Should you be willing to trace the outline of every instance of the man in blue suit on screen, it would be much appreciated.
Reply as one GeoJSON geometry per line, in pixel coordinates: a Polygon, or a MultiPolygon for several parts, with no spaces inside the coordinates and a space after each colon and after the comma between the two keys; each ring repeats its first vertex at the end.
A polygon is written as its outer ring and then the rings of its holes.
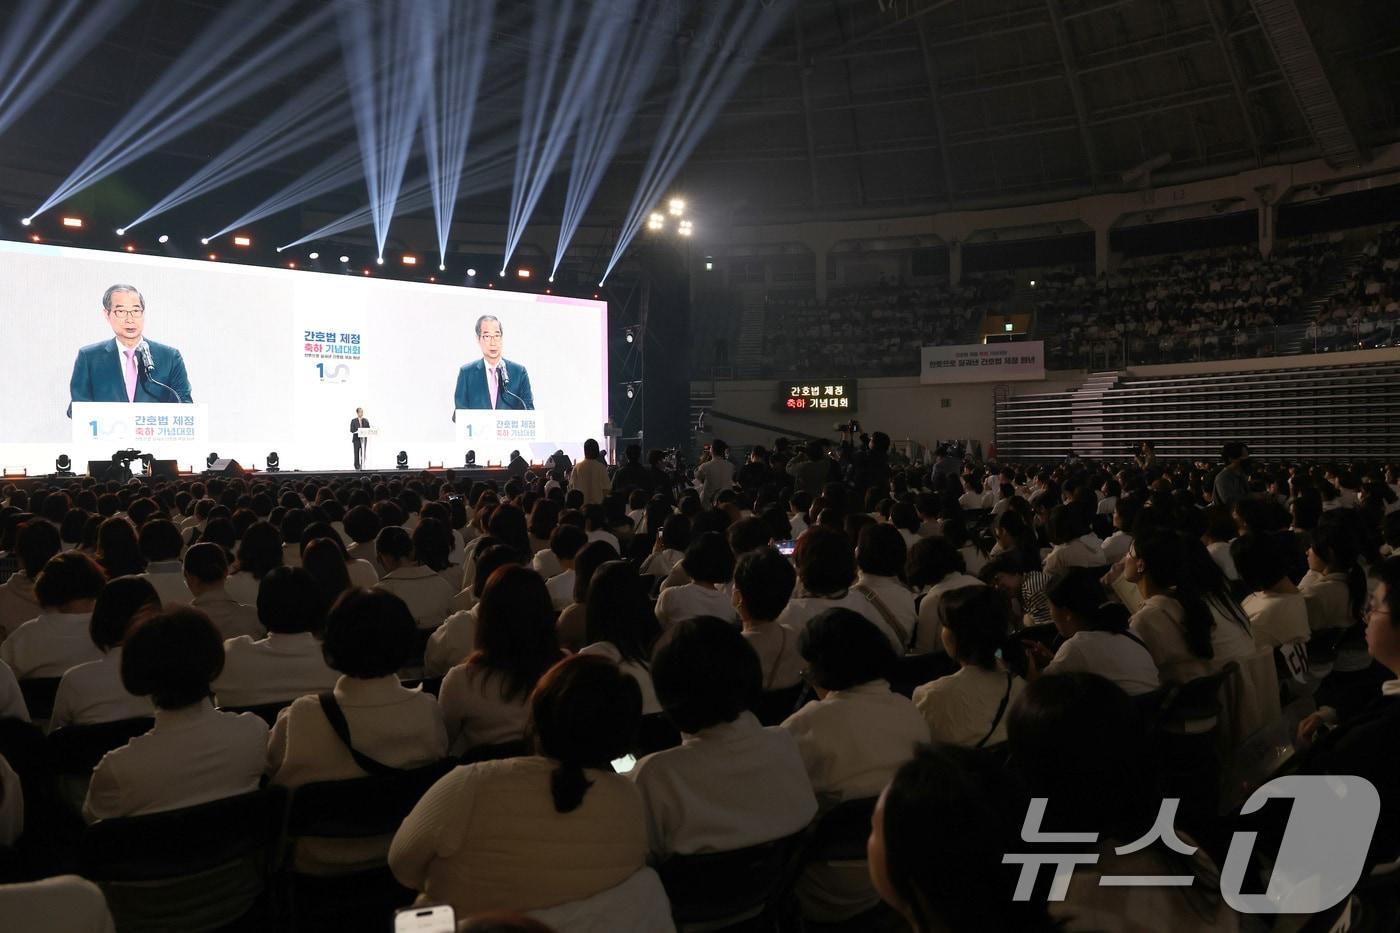
{"type": "Polygon", "coordinates": [[[503,332],[501,323],[495,316],[483,315],[476,322],[475,331],[483,358],[462,366],[459,371],[454,395],[455,409],[535,409],[527,368],[502,358],[503,332]]]}
{"type": "Polygon", "coordinates": [[[104,314],[115,335],[115,340],[105,340],[81,348],[76,358],[70,383],[71,402],[192,403],[191,389],[182,356],[175,348],[144,339],[145,310],[143,297],[133,285],[117,284],[106,289],[102,299],[104,314]]]}

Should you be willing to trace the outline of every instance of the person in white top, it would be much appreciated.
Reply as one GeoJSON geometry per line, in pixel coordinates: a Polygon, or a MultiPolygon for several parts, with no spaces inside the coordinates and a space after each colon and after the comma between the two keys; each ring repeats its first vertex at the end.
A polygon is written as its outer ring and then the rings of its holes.
{"type": "Polygon", "coordinates": [[[945,624],[941,631],[947,655],[960,663],[958,672],[918,686],[911,696],[928,724],[933,742],[972,747],[994,746],[1006,741],[1006,712],[1025,688],[1024,681],[1002,667],[997,656],[1013,628],[1014,616],[1007,596],[997,587],[968,588],[950,597],[945,624]]]}
{"type": "Polygon", "coordinates": [[[185,584],[192,595],[190,605],[203,611],[210,617],[225,639],[246,635],[256,638],[262,637],[266,630],[258,620],[256,605],[240,603],[228,594],[226,584],[228,569],[227,558],[222,548],[210,542],[194,544],[186,553],[183,562],[185,584]]]}
{"type": "Polygon", "coordinates": [[[1223,574],[1198,539],[1184,532],[1166,529],[1138,536],[1123,561],[1123,579],[1135,586],[1144,603],[1132,616],[1129,629],[1147,645],[1157,663],[1161,680],[1166,683],[1181,683],[1216,672],[1230,661],[1244,658],[1256,651],[1246,615],[1230,594],[1223,574]]]}
{"type": "Polygon", "coordinates": [[[852,589],[868,600],[888,627],[898,633],[903,644],[908,645],[914,634],[917,618],[913,591],[899,578],[905,569],[908,551],[903,535],[894,525],[881,523],[866,526],[860,532],[856,554],[858,574],[852,589]]]}
{"type": "Polygon", "coordinates": [[[430,630],[439,627],[450,612],[456,591],[431,568],[417,563],[413,558],[412,540],[408,532],[399,527],[386,527],[379,532],[376,542],[379,564],[386,570],[377,587],[399,596],[409,607],[419,627],[430,630]]]}
{"type": "Polygon", "coordinates": [[[1107,563],[1102,551],[1102,541],[1089,530],[1088,519],[1080,505],[1057,505],[1051,512],[1048,525],[1048,534],[1053,546],[1051,551],[1045,558],[1042,569],[1047,574],[1061,573],[1072,567],[1106,567],[1107,563]]]}
{"type": "Polygon", "coordinates": [[[653,685],[651,667],[652,649],[660,633],[660,627],[654,616],[643,581],[630,563],[615,559],[602,564],[592,576],[585,606],[586,646],[578,653],[600,655],[618,664],[622,670],[637,681],[642,693],[644,716],[663,711],[653,685]]]}
{"type": "Polygon", "coordinates": [[[1112,515],[1115,510],[1117,501],[1121,491],[1121,487],[1117,480],[1110,478],[1105,479],[1099,490],[1099,495],[1096,512],[1100,515],[1112,515]]]}
{"type": "Polygon", "coordinates": [[[20,569],[0,585],[0,642],[23,623],[38,616],[40,611],[37,597],[34,592],[34,581],[47,562],[63,549],[58,529],[49,521],[35,519],[24,522],[17,530],[16,549],[20,569]]]}
{"type": "Polygon", "coordinates": [[[244,707],[290,701],[305,694],[331,689],[338,677],[326,664],[319,636],[327,608],[316,582],[304,568],[279,567],[263,577],[257,604],[259,619],[268,632],[267,637],[256,640],[246,635],[224,642],[225,663],[213,686],[218,705],[222,707],[244,707]]]}
{"type": "MultiPolygon", "coordinates": [[[[409,661],[417,646],[416,626],[402,599],[381,590],[356,589],[338,601],[326,620],[324,648],[330,667],[342,673],[331,692],[300,698],[280,712],[268,740],[266,764],[270,783],[295,788],[312,782],[350,780],[370,775],[365,767],[377,764],[382,768],[411,769],[438,762],[447,754],[448,744],[441,711],[433,695],[402,687],[396,671],[409,661]]],[[[382,865],[388,851],[390,836],[348,840],[300,839],[292,860],[299,871],[315,874],[342,874],[382,865]]]]}
{"type": "Polygon", "coordinates": [[[216,711],[209,700],[210,685],[225,661],[217,630],[203,613],[187,607],[155,616],[134,627],[124,646],[121,679],[130,693],[151,698],[156,708],[154,729],[105,755],[94,769],[81,813],[88,822],[185,808],[257,790],[264,770],[268,729],[264,721],[251,713],[235,714],[216,711]]]}
{"type": "Polygon", "coordinates": [[[184,546],[183,540],[173,523],[165,519],[155,518],[149,520],[140,528],[139,537],[142,555],[148,562],[143,576],[149,579],[160,595],[163,608],[168,609],[190,604],[193,596],[185,582],[180,556],[184,546]]]}
{"type": "Polygon", "coordinates": [[[1276,647],[1306,642],[1311,634],[1307,601],[1286,573],[1296,556],[1296,535],[1285,532],[1250,532],[1235,539],[1231,544],[1231,552],[1243,580],[1250,592],[1242,602],[1242,607],[1249,618],[1252,636],[1257,647],[1276,647]]]}
{"type": "Polygon", "coordinates": [[[11,718],[26,722],[31,721],[24,696],[12,670],[6,662],[0,660],[0,718],[11,718]]]}
{"type": "Polygon", "coordinates": [[[375,586],[379,579],[379,574],[374,564],[369,561],[351,556],[344,541],[331,524],[324,522],[316,522],[307,526],[302,535],[299,545],[301,565],[305,565],[307,553],[315,541],[322,540],[330,541],[345,569],[349,587],[358,588],[367,588],[375,586]]]}
{"type": "Polygon", "coordinates": [[[541,676],[564,656],[559,646],[548,594],[538,574],[518,565],[508,565],[492,573],[479,605],[474,652],[446,673],[438,697],[454,756],[480,747],[524,740],[530,694],[541,676]]]}
{"type": "Polygon", "coordinates": [[[586,537],[589,542],[602,541],[607,543],[622,554],[622,546],[617,536],[610,528],[606,509],[600,504],[587,504],[583,509],[586,537]]]}
{"type": "Polygon", "coordinates": [[[788,560],[772,547],[765,547],[740,555],[735,568],[732,601],[742,623],[742,635],[759,657],[764,691],[784,690],[799,684],[804,663],[799,651],[799,632],[775,621],[786,607],[796,583],[796,574],[788,560]]]}
{"type": "Polygon", "coordinates": [[[473,600],[472,608],[453,612],[428,638],[423,661],[423,677],[442,677],[455,665],[462,663],[476,648],[476,630],[481,598],[492,576],[502,567],[517,566],[518,556],[515,551],[502,545],[490,545],[479,557],[471,593],[473,600]]]}
{"type": "Polygon", "coordinates": [[[226,583],[226,589],[230,597],[241,603],[256,605],[261,581],[268,572],[283,565],[282,547],[277,529],[265,520],[259,520],[248,527],[239,543],[236,563],[226,583]]]}
{"type": "Polygon", "coordinates": [[[428,517],[422,518],[412,532],[413,558],[419,564],[429,568],[439,575],[455,594],[462,575],[462,566],[451,562],[450,557],[453,545],[452,530],[446,522],[433,516],[431,511],[428,517]]]}
{"type": "Polygon", "coordinates": [[[969,474],[961,477],[964,492],[958,499],[959,507],[964,510],[981,510],[991,508],[994,503],[994,494],[983,489],[976,476],[969,474]]]}
{"type": "Polygon", "coordinates": [[[585,505],[601,504],[611,489],[611,484],[606,463],[602,459],[600,447],[596,439],[588,438],[584,445],[584,456],[575,463],[569,478],[570,489],[582,491],[585,505]]]}
{"type": "Polygon", "coordinates": [[[682,745],[645,756],[630,773],[645,803],[649,842],[654,858],[662,861],[670,855],[732,851],[792,835],[809,824],[818,807],[795,739],[779,727],[763,728],[749,710],[762,692],[758,657],[732,625],[711,617],[678,622],[659,641],[653,660],[654,682],[668,718],[682,733],[682,745]]]}
{"type": "Polygon", "coordinates": [[[904,644],[900,634],[883,617],[871,601],[851,588],[856,580],[855,554],[849,539],[839,530],[818,525],[808,530],[799,541],[794,555],[800,586],[777,621],[799,633],[811,618],[830,608],[851,608],[870,619],[884,633],[898,654],[904,652],[904,644]]]}
{"type": "Polygon", "coordinates": [[[559,568],[557,573],[550,575],[540,574],[547,582],[547,586],[554,610],[559,612],[566,608],[573,600],[575,576],[575,559],[578,553],[588,542],[586,534],[575,525],[558,525],[551,534],[548,551],[557,559],[559,568]]]}
{"type": "Polygon", "coordinates": [[[347,556],[352,560],[359,560],[369,565],[377,577],[381,571],[376,562],[375,539],[380,529],[380,520],[373,510],[361,504],[346,511],[344,526],[349,540],[346,544],[347,556]]]}
{"type": "Polygon", "coordinates": [[[734,556],[724,535],[718,532],[707,532],[692,541],[681,564],[692,582],[668,588],[661,592],[654,613],[663,630],[686,619],[710,616],[734,622],[738,621],[728,590],[733,578],[734,556]]]}
{"type": "Polygon", "coordinates": [[[946,539],[941,536],[921,539],[910,551],[906,565],[906,574],[912,586],[927,587],[918,605],[917,616],[909,648],[912,654],[938,653],[944,651],[941,630],[946,620],[945,598],[951,593],[968,587],[985,586],[982,580],[965,572],[964,560],[958,549],[946,539]]]}
{"type": "Polygon", "coordinates": [[[57,554],[47,562],[35,581],[35,593],[41,608],[40,615],[18,627],[0,646],[0,657],[12,670],[18,679],[58,677],[77,664],[100,659],[102,654],[93,644],[88,631],[91,612],[105,582],[102,570],[90,557],[78,551],[57,554]]]}
{"type": "Polygon", "coordinates": [[[1115,530],[1103,543],[1102,548],[1105,561],[1110,565],[1115,564],[1125,556],[1132,541],[1132,529],[1142,508],[1141,498],[1134,495],[1117,497],[1113,514],[1112,523],[1115,530]]]}
{"type": "MultiPolygon", "coordinates": [[[[846,801],[874,798],[904,762],[931,739],[926,721],[910,700],[891,691],[886,678],[897,660],[883,634],[860,615],[849,610],[830,610],[813,620],[802,636],[802,655],[807,664],[810,681],[818,699],[793,713],[781,726],[794,737],[820,807],[826,809],[846,801]]],[[[816,922],[839,923],[874,906],[878,899],[864,862],[835,864],[817,861],[808,865],[796,889],[804,916],[816,922]]]]}
{"type": "Polygon", "coordinates": [[[102,723],[153,715],[153,708],[148,698],[131,695],[124,686],[121,675],[122,645],[131,629],[150,616],[160,612],[159,596],[147,580],[138,576],[126,576],[110,581],[99,596],[92,612],[89,631],[93,643],[103,654],[99,660],[84,663],[67,670],[59,684],[48,724],[48,732],[65,726],[102,723]]]}
{"type": "Polygon", "coordinates": [[[733,488],[736,468],[727,458],[729,447],[725,441],[717,439],[710,444],[711,459],[701,464],[696,471],[696,479],[700,484],[701,501],[708,506],[712,505],[720,492],[733,488]]]}
{"type": "Polygon", "coordinates": [[[1324,520],[1313,530],[1311,544],[1307,552],[1308,571],[1297,586],[1307,601],[1310,628],[1315,631],[1332,628],[1349,628],[1359,623],[1368,596],[1364,572],[1360,570],[1358,549],[1352,534],[1340,521],[1324,520]]]}
{"type": "Polygon", "coordinates": [[[683,515],[675,514],[669,516],[665,521],[654,545],[653,551],[642,564],[641,573],[648,576],[667,577],[681,562],[690,543],[691,533],[691,520],[683,515]]]}
{"type": "Polygon", "coordinates": [[[0,916],[5,917],[8,930],[61,931],[65,933],[115,933],[115,925],[102,891],[97,885],[76,875],[62,875],[31,882],[0,885],[0,916]]]}
{"type": "Polygon", "coordinates": [[[1100,581],[1102,574],[1097,568],[1074,568],[1052,579],[1046,591],[1052,619],[1063,641],[1054,653],[1038,642],[1028,642],[1029,678],[1033,681],[1037,676],[1073,672],[1088,672],[1113,681],[1130,696],[1141,696],[1157,690],[1160,684],[1156,662],[1145,644],[1129,631],[1130,612],[1121,604],[1109,601],[1109,595],[1100,581]]]}

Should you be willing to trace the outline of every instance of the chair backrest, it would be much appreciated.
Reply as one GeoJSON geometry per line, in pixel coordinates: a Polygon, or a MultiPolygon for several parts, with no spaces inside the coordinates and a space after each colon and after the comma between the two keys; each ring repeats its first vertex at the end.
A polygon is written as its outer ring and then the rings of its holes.
{"type": "Polygon", "coordinates": [[[444,761],[395,774],[337,781],[317,782],[292,789],[284,826],[284,836],[291,838],[306,836],[333,838],[358,838],[379,836],[394,832],[427,790],[453,766],[452,762],[444,761]]]}
{"type": "Polygon", "coordinates": [[[878,797],[867,797],[854,799],[842,802],[818,818],[807,853],[808,859],[816,861],[862,861],[866,859],[866,844],[871,828],[872,817],[878,797]]]}
{"type": "Polygon", "coordinates": [[[222,706],[218,708],[224,712],[237,714],[246,713],[253,713],[263,720],[270,726],[275,725],[277,718],[281,711],[292,704],[296,698],[247,706],[222,706]]]}
{"type": "Polygon", "coordinates": [[[789,893],[797,875],[804,846],[810,834],[810,827],[793,835],[746,848],[724,852],[673,856],[656,867],[671,901],[673,918],[678,926],[690,923],[709,923],[774,908],[789,893]]]}
{"type": "Polygon", "coordinates": [[[278,789],[266,789],[177,810],[97,821],[86,829],[79,850],[83,876],[95,881],[156,881],[195,874],[264,851],[273,835],[282,792],[278,789]]]}
{"type": "Polygon", "coordinates": [[[56,694],[61,677],[39,677],[20,679],[19,685],[31,718],[38,720],[46,720],[51,716],[56,694]]]}
{"type": "Polygon", "coordinates": [[[1231,661],[1220,670],[1176,686],[1168,692],[1163,704],[1163,720],[1168,729],[1193,733],[1215,729],[1222,710],[1221,688],[1225,681],[1237,672],[1238,665],[1231,661]]]}
{"type": "Polygon", "coordinates": [[[125,745],[129,740],[150,730],[154,723],[153,717],[136,717],[112,722],[66,726],[58,729],[47,735],[46,742],[54,769],[62,774],[85,774],[90,772],[107,752],[125,745]]]}
{"type": "Polygon", "coordinates": [[[806,685],[800,681],[791,687],[763,692],[753,711],[763,726],[777,726],[795,711],[806,685]]]}

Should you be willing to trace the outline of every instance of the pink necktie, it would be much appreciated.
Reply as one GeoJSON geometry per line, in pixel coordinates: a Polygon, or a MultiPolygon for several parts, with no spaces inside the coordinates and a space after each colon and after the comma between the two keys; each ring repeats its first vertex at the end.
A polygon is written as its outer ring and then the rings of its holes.
{"type": "Polygon", "coordinates": [[[500,372],[499,366],[494,369],[488,369],[488,386],[492,409],[497,408],[497,402],[500,384],[500,372]]]}
{"type": "Polygon", "coordinates": [[[134,349],[128,349],[123,352],[127,358],[124,370],[126,392],[128,397],[128,402],[134,402],[135,393],[137,382],[137,367],[134,349]]]}

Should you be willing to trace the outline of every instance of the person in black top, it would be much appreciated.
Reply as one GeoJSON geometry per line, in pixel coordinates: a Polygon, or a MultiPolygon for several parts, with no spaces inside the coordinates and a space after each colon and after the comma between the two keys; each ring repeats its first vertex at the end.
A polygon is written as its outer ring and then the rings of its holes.
{"type": "Polygon", "coordinates": [[[628,444],[624,452],[625,463],[615,472],[612,481],[613,492],[625,496],[633,490],[640,490],[649,496],[653,491],[653,478],[648,468],[642,465],[641,460],[642,448],[636,444],[628,444]]]}
{"type": "Polygon", "coordinates": [[[352,435],[353,457],[354,469],[358,470],[363,469],[365,449],[367,439],[362,437],[356,432],[362,428],[370,428],[370,423],[364,416],[363,408],[356,408],[356,417],[351,420],[350,431],[352,435]]]}

